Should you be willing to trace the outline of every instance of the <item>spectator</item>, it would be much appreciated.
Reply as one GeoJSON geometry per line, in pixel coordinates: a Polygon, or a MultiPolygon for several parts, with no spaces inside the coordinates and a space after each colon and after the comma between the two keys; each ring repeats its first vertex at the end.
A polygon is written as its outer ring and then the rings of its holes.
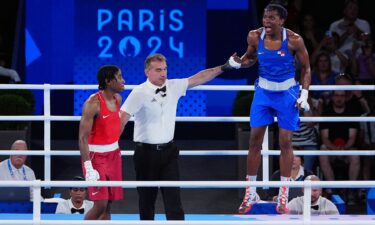
{"type": "MultiPolygon", "coordinates": [[[[293,146],[302,150],[315,150],[319,149],[319,142],[318,133],[316,127],[316,123],[312,122],[300,122],[299,129],[293,132],[292,142],[293,146]]],[[[307,117],[318,116],[318,110],[316,106],[317,104],[313,102],[312,98],[309,97],[308,100],[311,107],[310,111],[304,111],[300,112],[300,117],[307,117]]],[[[317,156],[304,156],[304,168],[313,172],[315,163],[317,156]]]]}
{"type": "MultiPolygon", "coordinates": [[[[346,99],[345,97],[346,104],[353,112],[355,117],[356,116],[364,116],[370,113],[370,108],[367,100],[364,96],[362,92],[363,91],[357,90],[355,91],[346,91],[346,99]]],[[[347,85],[360,84],[359,81],[354,82],[351,75],[346,73],[340,73],[336,78],[336,85],[347,85]]]]}
{"type": "MultiPolygon", "coordinates": [[[[291,180],[294,181],[302,181],[308,176],[313,174],[311,171],[304,169],[303,165],[303,158],[300,156],[295,155],[293,159],[292,169],[291,174],[291,180]]],[[[289,196],[288,200],[290,200],[296,197],[304,195],[301,189],[299,188],[290,188],[289,192],[289,196]]],[[[278,188],[270,188],[268,192],[268,199],[277,202],[278,192],[278,188]]],[[[270,180],[273,181],[280,181],[280,170],[276,170],[272,175],[270,180]]],[[[295,151],[296,150],[300,148],[297,147],[293,147],[295,151]]]]}
{"type": "Polygon", "coordinates": [[[304,40],[307,49],[310,55],[311,54],[315,51],[313,50],[317,48],[320,42],[324,36],[324,32],[319,28],[316,25],[315,17],[310,13],[305,13],[303,16],[302,20],[301,29],[300,33],[304,40]]]}
{"type": "MultiPolygon", "coordinates": [[[[93,206],[93,202],[91,201],[86,200],[87,190],[86,188],[78,187],[70,187],[69,192],[70,198],[58,203],[56,210],[56,214],[86,214],[93,206]]],[[[72,179],[75,180],[80,181],[84,181],[84,177],[76,176],[72,179]]]]}
{"type": "Polygon", "coordinates": [[[375,49],[373,44],[373,40],[368,36],[370,35],[362,35],[363,37],[363,42],[353,44],[351,62],[351,71],[352,73],[361,83],[366,84],[374,84],[375,82],[375,52],[374,54],[375,49]],[[356,54],[358,48],[362,49],[361,54],[357,55],[356,54]]]}
{"type": "MultiPolygon", "coordinates": [[[[311,215],[338,215],[339,213],[337,208],[331,201],[326,198],[322,197],[322,189],[320,188],[312,188],[311,197],[311,215]]],[[[289,210],[289,214],[296,214],[300,215],[303,214],[304,205],[304,201],[303,196],[295,198],[289,202],[288,206],[289,210]]],[[[321,180],[315,175],[311,175],[307,177],[304,180],[319,181],[321,180]]],[[[303,188],[302,191],[303,193],[303,188]]]]}
{"type": "MultiPolygon", "coordinates": [[[[352,150],[356,148],[355,146],[357,134],[359,130],[359,124],[355,122],[345,122],[341,123],[333,122],[320,123],[320,130],[322,141],[321,150],[352,150]]],[[[357,180],[358,178],[360,167],[360,157],[357,155],[352,155],[350,156],[319,156],[320,164],[325,180],[335,180],[335,176],[332,164],[338,165],[342,162],[349,165],[348,180],[357,180]]],[[[332,104],[323,112],[322,116],[329,117],[346,117],[355,116],[355,115],[351,108],[347,107],[345,99],[346,96],[345,91],[334,91],[332,97],[332,104]]],[[[354,195],[351,191],[348,196],[348,205],[354,203],[354,195]]],[[[331,189],[326,189],[327,194],[332,194],[331,189]]]]}
{"type": "MultiPolygon", "coordinates": [[[[375,122],[361,122],[360,125],[360,133],[359,137],[361,145],[361,149],[368,150],[374,150],[375,148],[375,122]]],[[[373,161],[373,157],[369,156],[363,156],[361,157],[362,165],[362,170],[363,180],[371,180],[371,166],[373,161]]],[[[367,116],[371,116],[371,117],[375,116],[375,112],[372,110],[370,114],[367,116]]],[[[375,108],[374,106],[374,102],[372,100],[372,108],[375,108]]]]}
{"type": "Polygon", "coordinates": [[[343,18],[336,21],[331,24],[329,30],[337,33],[340,37],[340,41],[339,45],[342,50],[347,54],[351,53],[353,43],[358,42],[359,38],[362,33],[371,33],[370,27],[369,23],[365,20],[358,18],[359,8],[357,0],[346,0],[344,6],[343,14],[343,18]]]}
{"type": "Polygon", "coordinates": [[[279,3],[284,6],[287,5],[288,16],[285,22],[285,27],[287,27],[291,30],[298,33],[300,32],[298,24],[299,24],[299,22],[302,18],[303,1],[301,0],[289,0],[285,5],[281,0],[279,3]]]}
{"type": "Polygon", "coordinates": [[[315,63],[318,55],[323,51],[327,52],[329,55],[331,62],[331,70],[336,73],[346,72],[345,71],[349,62],[349,56],[342,48],[341,49],[339,44],[340,42],[340,38],[338,34],[334,32],[328,31],[327,31],[324,38],[322,40],[314,51],[311,56],[311,60],[314,65],[315,63]]]}
{"type": "MultiPolygon", "coordinates": [[[[332,71],[331,64],[331,60],[329,54],[325,52],[320,52],[317,56],[315,61],[314,64],[311,83],[313,85],[334,85],[335,83],[335,77],[339,74],[337,73],[332,71]]],[[[330,96],[330,92],[328,91],[313,91],[312,94],[312,98],[316,99],[322,102],[323,105],[327,105],[329,101],[330,96]]]]}
{"type": "MultiPolygon", "coordinates": [[[[25,155],[11,155],[10,158],[0,162],[0,180],[14,180],[27,181],[31,181],[36,179],[35,176],[34,171],[29,167],[25,165],[25,160],[26,162],[27,156],[25,155]]],[[[11,149],[13,151],[27,151],[28,149],[26,142],[22,140],[17,140],[12,144],[11,149]]],[[[30,198],[32,201],[33,195],[33,190],[31,186],[30,191],[30,198]]]]}

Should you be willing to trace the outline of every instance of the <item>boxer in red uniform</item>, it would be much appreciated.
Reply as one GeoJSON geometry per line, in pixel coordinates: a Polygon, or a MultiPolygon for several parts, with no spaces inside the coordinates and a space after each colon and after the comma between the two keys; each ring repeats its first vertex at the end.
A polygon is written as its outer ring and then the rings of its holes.
{"type": "MultiPolygon", "coordinates": [[[[120,106],[122,99],[119,93],[123,91],[125,82],[122,76],[121,71],[117,66],[109,65],[105,65],[98,70],[97,77],[99,85],[99,91],[88,98],[84,104],[80,123],[79,134],[79,145],[81,156],[83,163],[83,171],[86,181],[95,181],[99,180],[106,181],[122,181],[122,167],[121,152],[119,148],[118,142],[122,131],[121,126],[121,121],[120,106]]],[[[123,200],[123,191],[121,187],[89,187],[88,190],[90,200],[94,201],[94,206],[85,216],[85,220],[107,220],[111,219],[110,212],[111,201],[119,200],[123,200]]]]}

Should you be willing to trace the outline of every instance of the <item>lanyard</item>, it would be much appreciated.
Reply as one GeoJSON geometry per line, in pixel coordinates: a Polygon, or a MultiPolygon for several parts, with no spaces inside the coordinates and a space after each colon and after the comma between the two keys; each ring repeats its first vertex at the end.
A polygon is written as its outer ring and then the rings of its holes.
{"type": "MultiPolygon", "coordinates": [[[[8,167],[11,177],[16,180],[16,178],[13,171],[11,166],[10,159],[8,159],[8,167]]],[[[25,181],[27,180],[26,173],[24,166],[22,166],[23,178],[25,181]]]]}

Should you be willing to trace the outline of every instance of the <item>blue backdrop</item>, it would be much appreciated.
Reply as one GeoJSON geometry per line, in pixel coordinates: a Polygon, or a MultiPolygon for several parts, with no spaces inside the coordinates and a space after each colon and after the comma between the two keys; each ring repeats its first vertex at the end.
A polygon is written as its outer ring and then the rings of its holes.
{"type": "MultiPolygon", "coordinates": [[[[105,64],[116,64],[120,67],[128,84],[141,84],[146,78],[143,71],[143,62],[146,56],[157,51],[167,56],[168,62],[168,78],[176,78],[187,77],[206,67],[207,31],[206,19],[208,10],[248,10],[248,0],[231,1],[231,5],[225,0],[220,1],[208,0],[181,1],[167,0],[152,1],[148,0],[127,1],[113,0],[35,0],[26,2],[26,54],[27,70],[26,79],[27,83],[78,84],[96,84],[96,73],[99,67],[105,64]]],[[[177,115],[203,116],[208,115],[231,115],[230,111],[235,92],[217,92],[189,91],[187,96],[180,100],[177,115]]],[[[70,107],[75,115],[80,115],[83,102],[93,91],[75,91],[72,100],[62,101],[65,97],[61,96],[57,102],[53,100],[52,104],[60,106],[61,110],[57,110],[57,114],[70,107]]],[[[209,84],[246,84],[246,79],[223,79],[217,78],[209,84]]],[[[35,91],[36,99],[36,114],[42,113],[42,91],[35,91]]],[[[246,47],[246,38],[241,36],[244,43],[243,51],[246,47]]],[[[222,58],[221,64],[225,62],[227,58],[222,58]]],[[[126,90],[124,97],[130,92],[126,90]]]]}

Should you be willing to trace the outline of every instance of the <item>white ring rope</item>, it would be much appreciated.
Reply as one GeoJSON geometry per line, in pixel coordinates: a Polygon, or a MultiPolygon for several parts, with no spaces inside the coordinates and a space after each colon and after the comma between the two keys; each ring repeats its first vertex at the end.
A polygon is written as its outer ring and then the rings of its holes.
{"type": "MultiPolygon", "coordinates": [[[[81,116],[0,116],[0,121],[59,121],[79,121],[81,118],[81,116]]],[[[301,122],[375,122],[375,117],[300,117],[301,122]]],[[[250,121],[250,117],[201,117],[195,116],[193,117],[176,117],[176,121],[181,122],[248,122],[250,121]]],[[[275,123],[277,120],[275,117],[275,123]]],[[[133,121],[133,118],[130,119],[133,121]]]]}
{"type": "MultiPolygon", "coordinates": [[[[294,150],[294,155],[309,156],[322,155],[333,156],[337,155],[348,156],[352,155],[365,156],[375,156],[375,150],[294,150]]],[[[41,150],[19,151],[5,150],[1,150],[0,155],[22,155],[41,156],[45,155],[54,156],[80,156],[80,151],[76,150],[55,150],[47,151],[41,150]]],[[[181,156],[248,156],[248,150],[181,150],[180,153],[181,156]]],[[[280,150],[268,150],[266,151],[261,151],[261,155],[267,155],[276,156],[280,155],[280,150]]],[[[124,150],[120,152],[122,156],[133,156],[135,151],[131,150],[124,150]]]]}
{"type": "Polygon", "coordinates": [[[193,188],[242,188],[247,186],[258,187],[277,187],[284,186],[304,188],[318,187],[325,188],[367,188],[375,186],[375,181],[302,181],[227,181],[64,181],[43,181],[39,180],[29,181],[13,181],[0,181],[0,187],[15,187],[13,186],[22,187],[62,187],[106,187],[113,186],[125,188],[148,187],[170,187],[193,188]]]}
{"type": "Polygon", "coordinates": [[[338,225],[374,225],[374,221],[368,220],[363,220],[357,219],[356,221],[332,220],[321,220],[323,221],[316,220],[305,222],[307,221],[293,219],[295,220],[281,221],[263,221],[259,220],[237,221],[239,220],[233,221],[118,221],[114,220],[108,221],[91,221],[69,220],[62,221],[54,220],[43,220],[36,223],[26,221],[18,220],[4,220],[5,224],[15,224],[19,225],[30,224],[56,225],[63,224],[61,225],[70,224],[75,224],[80,225],[84,224],[97,225],[107,224],[126,225],[135,225],[133,224],[142,225],[235,225],[254,225],[252,224],[261,225],[273,225],[277,224],[284,225],[309,225],[307,224],[316,225],[332,225],[333,222],[338,225]]]}
{"type": "MultiPolygon", "coordinates": [[[[65,85],[59,84],[0,84],[0,89],[22,89],[47,90],[45,89],[52,90],[93,90],[98,88],[98,85],[85,85],[69,84],[71,85],[63,84],[65,85]]],[[[375,91],[375,85],[311,85],[309,89],[313,91],[320,90],[324,91],[341,90],[354,90],[371,91],[375,91]]],[[[201,85],[190,89],[193,90],[202,90],[213,91],[217,90],[224,91],[254,91],[254,85],[201,85]]],[[[125,90],[131,90],[138,85],[125,85],[125,90]]]]}

